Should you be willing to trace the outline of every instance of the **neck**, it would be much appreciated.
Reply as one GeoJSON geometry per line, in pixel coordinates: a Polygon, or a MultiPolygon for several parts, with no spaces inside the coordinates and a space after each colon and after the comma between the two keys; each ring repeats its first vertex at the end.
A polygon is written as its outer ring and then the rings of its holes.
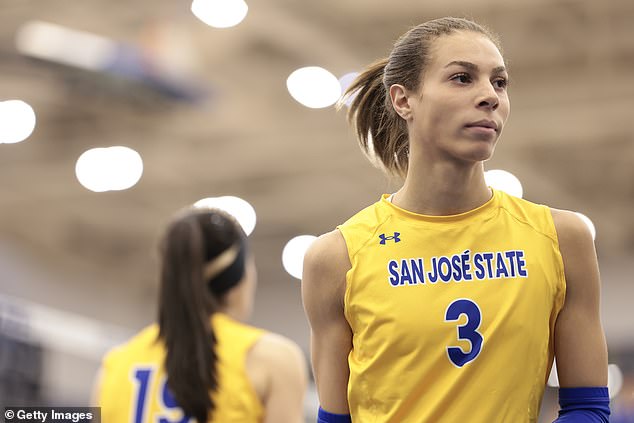
{"type": "Polygon", "coordinates": [[[251,293],[247,292],[249,285],[243,281],[229,290],[219,301],[217,311],[227,315],[235,320],[245,322],[250,318],[252,306],[251,301],[246,299],[251,298],[251,293]]]}
{"type": "Polygon", "coordinates": [[[227,304],[222,304],[218,307],[217,311],[226,315],[230,317],[234,320],[241,321],[245,321],[248,319],[243,310],[233,305],[227,304]]]}
{"type": "Polygon", "coordinates": [[[420,214],[433,215],[450,215],[462,213],[476,208],[487,202],[492,194],[485,182],[482,162],[477,162],[469,165],[441,162],[422,167],[410,167],[404,185],[395,195],[393,199],[394,204],[406,210],[420,214]]]}

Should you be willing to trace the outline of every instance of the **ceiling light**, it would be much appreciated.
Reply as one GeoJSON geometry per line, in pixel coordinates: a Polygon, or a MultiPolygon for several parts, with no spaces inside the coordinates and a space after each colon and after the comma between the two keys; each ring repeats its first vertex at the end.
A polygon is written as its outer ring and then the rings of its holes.
{"type": "Polygon", "coordinates": [[[35,113],[31,106],[25,102],[20,100],[9,100],[0,102],[0,144],[5,143],[9,144],[21,142],[30,136],[34,129],[36,122],[36,118],[35,113]]]}
{"type": "Polygon", "coordinates": [[[284,269],[292,276],[298,279],[302,278],[304,256],[307,250],[310,246],[317,238],[317,237],[310,235],[301,235],[293,238],[287,243],[282,252],[282,261],[284,269]]]}
{"type": "Polygon", "coordinates": [[[324,108],[332,105],[341,97],[341,86],[338,79],[331,73],[327,70],[320,67],[312,66],[298,69],[291,73],[287,80],[287,87],[290,94],[296,101],[305,106],[311,108],[324,108]]]}
{"type": "MultiPolygon", "coordinates": [[[[352,72],[345,74],[339,78],[339,82],[341,87],[341,91],[342,95],[355,80],[359,74],[358,72],[352,72]]],[[[355,98],[358,91],[353,92],[346,100],[344,104],[349,107],[355,98]]]]}
{"type": "Polygon", "coordinates": [[[522,198],[523,192],[522,184],[516,176],[509,172],[502,170],[489,170],[485,172],[485,180],[487,185],[495,189],[503,191],[518,198],[522,198]]]}
{"type": "Polygon", "coordinates": [[[81,185],[90,190],[95,192],[116,191],[128,189],[135,185],[140,179],[143,172],[143,163],[140,155],[135,151],[129,148],[120,146],[105,148],[96,148],[88,150],[81,155],[77,161],[75,170],[77,178],[81,185]]]}
{"type": "Polygon", "coordinates": [[[256,225],[256,220],[257,218],[255,210],[251,204],[245,200],[241,198],[233,196],[223,196],[219,197],[210,197],[199,200],[194,205],[194,207],[201,208],[216,208],[224,211],[232,215],[239,222],[247,236],[252,233],[256,225]]]}
{"type": "Polygon", "coordinates": [[[217,28],[225,28],[232,27],[240,23],[245,17],[248,11],[248,5],[242,0],[193,0],[191,6],[191,10],[194,15],[203,22],[208,25],[217,28]]]}

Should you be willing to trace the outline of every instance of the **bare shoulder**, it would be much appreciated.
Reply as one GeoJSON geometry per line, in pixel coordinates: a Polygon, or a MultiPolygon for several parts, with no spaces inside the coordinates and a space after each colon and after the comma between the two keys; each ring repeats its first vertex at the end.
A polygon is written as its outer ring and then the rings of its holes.
{"type": "Polygon", "coordinates": [[[255,360],[271,365],[279,362],[293,364],[305,363],[304,354],[298,345],[293,341],[281,335],[273,333],[267,333],[259,339],[250,351],[250,357],[255,360]]]}
{"type": "Polygon", "coordinates": [[[551,208],[551,212],[559,240],[564,243],[585,242],[592,242],[592,236],[588,227],[577,214],[571,211],[551,208]]]}
{"type": "Polygon", "coordinates": [[[298,345],[290,339],[274,333],[267,333],[258,340],[248,353],[246,361],[247,373],[258,395],[264,402],[272,394],[271,389],[277,390],[276,386],[285,384],[300,391],[305,389],[307,382],[307,366],[304,354],[298,345]]]}
{"type": "Polygon", "coordinates": [[[307,251],[304,260],[304,275],[308,275],[319,279],[325,278],[330,279],[334,276],[345,274],[350,267],[350,261],[348,257],[348,250],[343,236],[339,230],[334,230],[318,237],[307,251]]]}
{"type": "Polygon", "coordinates": [[[342,312],[345,289],[346,274],[351,266],[345,241],[342,235],[337,229],[319,237],[311,246],[306,253],[304,260],[302,280],[302,297],[309,320],[312,324],[316,323],[316,319],[328,321],[342,312]]]}
{"type": "Polygon", "coordinates": [[[551,209],[559,243],[559,248],[564,265],[567,289],[567,299],[578,292],[585,293],[598,291],[599,281],[598,264],[592,235],[588,227],[576,213],[564,210],[551,209]]]}

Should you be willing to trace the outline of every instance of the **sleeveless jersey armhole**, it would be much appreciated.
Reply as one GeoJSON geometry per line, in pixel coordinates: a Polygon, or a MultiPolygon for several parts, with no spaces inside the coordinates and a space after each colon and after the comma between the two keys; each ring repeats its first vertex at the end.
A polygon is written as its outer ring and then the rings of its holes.
{"type": "MultiPolygon", "coordinates": [[[[355,230],[354,225],[348,223],[355,217],[367,210],[365,209],[346,222],[336,227],[343,237],[347,252],[350,265],[350,269],[346,272],[345,279],[345,286],[343,302],[344,316],[352,328],[354,322],[348,306],[353,287],[352,283],[357,262],[356,256],[358,252],[371,242],[384,224],[390,219],[390,215],[383,216],[382,219],[377,219],[373,231],[366,231],[363,237],[359,236],[364,230],[355,230]]],[[[375,207],[379,206],[380,202],[373,205],[375,207]]]]}
{"type": "Polygon", "coordinates": [[[553,239],[555,244],[554,248],[557,264],[557,269],[558,275],[557,286],[558,290],[555,304],[556,314],[557,316],[563,307],[565,301],[567,285],[565,275],[565,271],[563,259],[559,245],[559,238],[554,221],[552,208],[547,207],[548,213],[548,220],[552,234],[553,239]]]}

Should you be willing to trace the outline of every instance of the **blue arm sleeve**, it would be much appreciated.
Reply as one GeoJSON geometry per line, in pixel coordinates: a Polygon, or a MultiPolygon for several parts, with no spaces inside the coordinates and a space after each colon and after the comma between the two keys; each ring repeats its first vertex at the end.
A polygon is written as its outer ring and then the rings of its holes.
{"type": "Polygon", "coordinates": [[[578,388],[559,388],[559,402],[560,406],[559,417],[552,423],[608,423],[610,414],[608,388],[606,387],[582,387],[578,388]]]}
{"type": "Polygon", "coordinates": [[[317,423],[351,423],[351,418],[350,414],[338,414],[330,413],[324,410],[320,407],[318,412],[317,423]]]}

